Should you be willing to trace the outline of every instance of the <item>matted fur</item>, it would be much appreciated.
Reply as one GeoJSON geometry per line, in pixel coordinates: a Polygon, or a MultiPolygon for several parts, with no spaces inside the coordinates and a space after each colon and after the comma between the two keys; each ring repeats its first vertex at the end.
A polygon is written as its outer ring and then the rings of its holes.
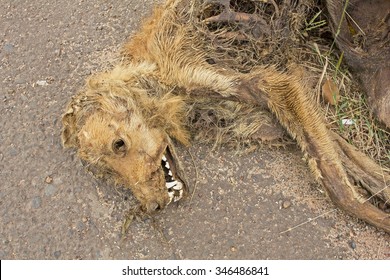
{"type": "MultiPolygon", "coordinates": [[[[83,90],[72,99],[63,118],[63,140],[65,147],[76,147],[81,158],[113,174],[117,181],[130,188],[145,210],[150,211],[167,206],[169,201],[160,160],[167,151],[176,159],[172,139],[187,145],[196,136],[195,127],[207,132],[198,134],[202,137],[213,136],[220,142],[232,141],[272,140],[280,141],[285,136],[280,131],[281,124],[300,146],[317,180],[322,183],[332,199],[339,207],[354,215],[390,232],[390,222],[389,215],[375,207],[357,194],[355,183],[361,185],[385,201],[390,200],[390,191],[382,186],[390,180],[390,176],[370,159],[357,151],[340,137],[329,131],[310,93],[310,89],[294,71],[279,71],[276,66],[251,65],[244,69],[237,68],[237,64],[227,65],[223,52],[208,47],[209,40],[201,40],[205,35],[199,33],[199,25],[203,24],[194,9],[195,5],[204,5],[199,1],[168,0],[165,5],[157,9],[143,27],[123,48],[123,62],[109,71],[93,75],[87,82],[83,90]],[[207,133],[213,130],[213,126],[217,127],[216,133],[207,133]],[[273,116],[277,119],[280,125],[275,123],[273,116]]],[[[176,164],[173,171],[180,177],[180,167],[176,164]]],[[[216,2],[227,3],[223,0],[211,1],[206,3],[216,2]]]]}

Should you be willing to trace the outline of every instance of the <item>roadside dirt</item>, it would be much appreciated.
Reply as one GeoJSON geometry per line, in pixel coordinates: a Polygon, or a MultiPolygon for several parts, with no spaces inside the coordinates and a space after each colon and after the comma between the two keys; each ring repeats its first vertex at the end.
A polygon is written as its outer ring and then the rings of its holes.
{"type": "Polygon", "coordinates": [[[281,150],[264,147],[255,152],[240,154],[222,148],[213,152],[210,146],[195,145],[188,150],[180,149],[180,154],[195,192],[192,197],[149,218],[132,223],[126,236],[121,236],[121,225],[128,209],[135,203],[129,191],[113,187],[89,175],[73,151],[63,151],[60,139],[61,115],[69,99],[80,88],[88,74],[101,70],[115,60],[115,53],[128,36],[135,32],[142,18],[150,13],[154,1],[131,1],[97,0],[92,2],[80,0],[61,1],[55,0],[17,1],[5,0],[0,3],[0,72],[1,81],[0,96],[1,127],[0,140],[0,170],[1,174],[0,193],[0,259],[390,259],[390,236],[337,210],[313,179],[296,146],[281,150]]]}

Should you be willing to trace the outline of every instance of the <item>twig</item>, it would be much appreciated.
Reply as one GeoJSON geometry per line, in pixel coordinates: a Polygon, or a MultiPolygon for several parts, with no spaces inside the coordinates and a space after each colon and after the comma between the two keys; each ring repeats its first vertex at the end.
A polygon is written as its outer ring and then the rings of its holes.
{"type": "Polygon", "coordinates": [[[377,255],[377,259],[380,260],[381,258],[380,259],[381,248],[383,243],[383,239],[382,238],[378,247],[377,255]]]}
{"type": "Polygon", "coordinates": [[[349,18],[356,26],[362,34],[362,35],[366,36],[365,32],[364,32],[360,26],[358,24],[346,10],[345,12],[346,14],[349,18]]]}
{"type": "Polygon", "coordinates": [[[291,231],[297,228],[306,224],[314,221],[321,217],[322,217],[327,214],[331,213],[337,210],[338,209],[333,209],[331,210],[326,212],[313,218],[309,218],[308,220],[297,225],[293,227],[287,229],[287,230],[280,232],[280,234],[283,234],[291,231]]]}
{"type": "Polygon", "coordinates": [[[191,197],[189,202],[189,206],[190,208],[193,198],[193,197],[196,191],[198,183],[199,176],[198,169],[195,162],[194,158],[190,150],[188,150],[188,152],[190,156],[194,166],[195,170],[195,178],[194,189],[191,195],[191,197]]]}
{"type": "Polygon", "coordinates": [[[349,0],[346,0],[345,2],[341,16],[338,27],[337,28],[336,34],[334,36],[334,42],[333,40],[332,44],[330,48],[330,51],[332,51],[336,40],[341,30],[341,26],[343,21],[345,17],[347,7],[349,4],[349,0]]]}
{"type": "Polygon", "coordinates": [[[327,73],[328,61],[328,57],[325,57],[325,64],[323,68],[323,70],[320,77],[318,81],[317,87],[318,91],[317,96],[317,104],[321,103],[320,102],[321,89],[321,85],[324,78],[326,71],[327,73]]]}

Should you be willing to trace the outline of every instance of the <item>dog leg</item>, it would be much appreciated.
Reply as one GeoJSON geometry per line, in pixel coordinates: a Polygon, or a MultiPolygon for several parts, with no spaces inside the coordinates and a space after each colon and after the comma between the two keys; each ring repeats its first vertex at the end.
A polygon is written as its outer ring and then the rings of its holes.
{"type": "MultiPolygon", "coordinates": [[[[343,210],[369,223],[390,233],[390,214],[386,213],[373,205],[359,194],[355,182],[360,183],[387,202],[389,198],[389,190],[390,174],[382,169],[366,156],[358,152],[340,137],[329,131],[321,117],[314,101],[309,98],[308,91],[292,76],[278,72],[270,68],[257,70],[256,74],[243,78],[241,84],[243,89],[242,94],[242,100],[248,100],[252,103],[257,103],[263,107],[265,102],[270,110],[274,113],[280,122],[297,141],[304,153],[310,167],[319,182],[323,185],[333,202],[343,210]]],[[[240,91],[236,96],[240,98],[240,91]]]]}

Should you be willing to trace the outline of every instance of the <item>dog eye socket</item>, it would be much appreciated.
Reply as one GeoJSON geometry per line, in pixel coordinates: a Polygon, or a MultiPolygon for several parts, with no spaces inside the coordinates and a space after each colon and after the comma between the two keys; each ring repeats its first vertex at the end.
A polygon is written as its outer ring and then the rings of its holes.
{"type": "Polygon", "coordinates": [[[113,151],[116,153],[122,153],[126,151],[126,144],[122,139],[118,139],[114,141],[112,145],[113,151]]]}

